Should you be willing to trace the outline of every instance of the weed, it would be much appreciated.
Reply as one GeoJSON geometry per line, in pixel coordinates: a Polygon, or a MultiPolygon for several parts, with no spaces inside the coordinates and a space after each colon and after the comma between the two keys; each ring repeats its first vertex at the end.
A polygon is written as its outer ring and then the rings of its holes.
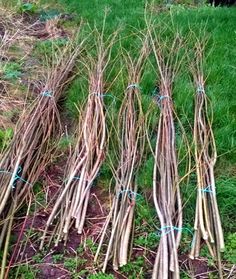
{"type": "Polygon", "coordinates": [[[236,264],[236,233],[232,233],[230,234],[229,234],[226,240],[226,244],[224,256],[224,259],[233,264],[236,264]]]}
{"type": "Polygon", "coordinates": [[[100,273],[90,275],[86,278],[91,279],[112,279],[116,278],[114,276],[109,274],[105,274],[100,272],[100,273]]]}
{"type": "Polygon", "coordinates": [[[22,65],[18,64],[20,63],[12,62],[8,62],[0,66],[1,68],[1,72],[3,72],[3,78],[7,80],[14,80],[20,78],[22,74],[22,65]]]}
{"type": "Polygon", "coordinates": [[[62,48],[64,46],[68,43],[68,40],[65,38],[59,38],[57,39],[50,40],[50,39],[43,41],[37,41],[34,47],[34,54],[35,56],[40,58],[43,64],[44,63],[48,63],[45,61],[45,57],[47,57],[46,61],[47,60],[52,59],[54,54],[55,54],[58,49],[58,48],[62,48]]]}
{"type": "Polygon", "coordinates": [[[64,255],[62,254],[54,254],[53,256],[52,254],[52,259],[54,263],[56,263],[61,262],[64,257],[64,255]]]}
{"type": "Polygon", "coordinates": [[[159,238],[157,234],[151,232],[146,235],[142,235],[136,238],[135,237],[134,244],[136,245],[149,248],[150,249],[156,248],[159,241],[159,238]]]}
{"type": "Polygon", "coordinates": [[[183,279],[191,279],[191,277],[187,274],[185,272],[181,272],[180,274],[180,278],[183,279]]]}
{"type": "Polygon", "coordinates": [[[35,254],[32,258],[33,261],[38,264],[41,263],[43,263],[43,255],[40,253],[36,253],[38,254],[35,254]]]}
{"type": "Polygon", "coordinates": [[[88,247],[92,253],[93,254],[95,254],[97,250],[97,246],[99,246],[95,243],[94,243],[92,239],[88,238],[87,240],[86,238],[86,247],[88,247]]]}
{"type": "Polygon", "coordinates": [[[75,258],[66,258],[64,262],[64,267],[67,269],[72,272],[76,272],[78,266],[77,263],[77,259],[75,258]]]}
{"type": "Polygon", "coordinates": [[[68,136],[63,136],[62,138],[61,136],[59,143],[58,142],[58,147],[60,150],[61,151],[66,151],[71,144],[73,144],[73,138],[68,136]]]}
{"type": "Polygon", "coordinates": [[[144,259],[143,257],[139,257],[130,263],[126,264],[126,265],[121,267],[121,271],[127,275],[129,279],[134,279],[139,278],[139,279],[143,278],[144,279],[144,270],[143,272],[144,266],[144,259]]]}
{"type": "Polygon", "coordinates": [[[40,21],[45,21],[58,17],[60,14],[61,13],[57,10],[55,9],[52,9],[48,10],[42,10],[40,13],[40,21]]]}
{"type": "Polygon", "coordinates": [[[77,256],[74,258],[66,258],[64,261],[64,267],[69,270],[69,271],[73,273],[77,272],[77,268],[83,266],[87,261],[86,259],[80,258],[78,258],[77,256]]]}
{"type": "Polygon", "coordinates": [[[20,3],[19,8],[19,12],[24,13],[28,13],[32,14],[36,13],[37,9],[37,7],[35,3],[20,3]]]}
{"type": "Polygon", "coordinates": [[[17,267],[11,268],[9,274],[9,279],[36,279],[39,272],[39,270],[27,264],[23,264],[17,267]]]}
{"type": "Polygon", "coordinates": [[[12,128],[8,128],[4,130],[2,129],[0,129],[0,151],[3,151],[8,145],[8,144],[10,141],[13,135],[13,131],[12,128]]]}

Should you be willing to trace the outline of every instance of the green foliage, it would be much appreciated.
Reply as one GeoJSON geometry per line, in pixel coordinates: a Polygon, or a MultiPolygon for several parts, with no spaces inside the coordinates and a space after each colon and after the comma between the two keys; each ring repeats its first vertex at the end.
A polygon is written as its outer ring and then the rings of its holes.
{"type": "Polygon", "coordinates": [[[160,239],[156,233],[152,233],[152,232],[146,235],[142,235],[134,239],[134,245],[136,245],[144,247],[148,247],[150,249],[156,248],[159,242],[159,238],[160,239]]]}
{"type": "Polygon", "coordinates": [[[38,278],[38,276],[39,270],[27,264],[22,264],[17,267],[14,267],[10,269],[9,275],[9,279],[34,279],[38,278]]]}
{"type": "Polygon", "coordinates": [[[124,266],[121,267],[121,271],[128,276],[129,279],[143,278],[144,279],[144,274],[143,270],[145,265],[144,264],[144,258],[142,257],[137,257],[136,259],[129,263],[124,266]]]}
{"type": "Polygon", "coordinates": [[[64,257],[64,255],[62,254],[54,254],[53,256],[52,254],[52,259],[54,263],[57,263],[62,261],[64,257]]]}
{"type": "Polygon", "coordinates": [[[7,62],[7,63],[0,65],[0,67],[3,69],[1,70],[3,73],[3,78],[7,80],[14,80],[20,78],[22,74],[22,67],[19,63],[13,62],[7,62]]]}
{"type": "Polygon", "coordinates": [[[77,262],[77,258],[66,258],[64,262],[64,267],[70,271],[72,272],[76,272],[78,266],[77,262]]]}
{"type": "Polygon", "coordinates": [[[99,272],[100,273],[90,275],[86,278],[91,279],[111,279],[116,278],[112,275],[108,274],[106,274],[99,272]]]}
{"type": "Polygon", "coordinates": [[[236,233],[232,233],[228,235],[225,242],[225,248],[224,259],[233,264],[236,264],[236,233]]]}
{"type": "Polygon", "coordinates": [[[59,50],[57,49],[63,48],[68,42],[69,41],[65,38],[59,38],[55,39],[52,39],[37,41],[34,47],[34,54],[35,56],[40,58],[43,64],[44,62],[45,64],[46,66],[48,62],[54,58],[54,54],[59,50]]]}
{"type": "Polygon", "coordinates": [[[135,224],[139,232],[154,232],[155,230],[155,224],[154,222],[156,217],[156,213],[154,208],[150,206],[150,205],[146,200],[142,198],[143,199],[137,200],[136,207],[135,224]]]}
{"type": "Polygon", "coordinates": [[[63,136],[62,138],[61,136],[59,143],[58,142],[58,147],[60,150],[61,151],[66,151],[71,144],[73,144],[73,138],[68,136],[63,136]]]}
{"type": "Polygon", "coordinates": [[[76,78],[70,85],[66,93],[65,107],[68,113],[68,116],[74,119],[78,119],[80,109],[82,108],[86,99],[86,97],[88,93],[87,85],[86,74],[82,78],[82,75],[76,78]]]}
{"type": "Polygon", "coordinates": [[[38,263],[43,263],[43,255],[40,253],[35,254],[32,258],[32,259],[34,262],[40,264],[38,263]]]}
{"type": "Polygon", "coordinates": [[[42,10],[40,13],[40,20],[42,21],[46,21],[57,17],[61,14],[60,13],[58,10],[54,9],[51,9],[49,10],[42,10]]]}
{"type": "Polygon", "coordinates": [[[84,265],[87,261],[86,259],[80,258],[79,259],[76,255],[76,257],[70,258],[65,258],[64,263],[64,267],[70,271],[70,272],[75,273],[77,272],[78,267],[80,267],[84,265]]]}
{"type": "Polygon", "coordinates": [[[181,272],[180,274],[180,278],[183,279],[191,279],[191,276],[190,276],[184,272],[181,272]]]}
{"type": "Polygon", "coordinates": [[[31,3],[27,2],[29,3],[20,3],[19,7],[19,11],[23,13],[28,13],[32,14],[36,13],[37,9],[37,5],[35,3],[31,3]]]}
{"type": "Polygon", "coordinates": [[[88,240],[87,238],[85,244],[88,249],[93,253],[91,254],[95,254],[97,250],[98,245],[95,243],[94,243],[92,239],[88,238],[88,240]]]}
{"type": "Polygon", "coordinates": [[[146,158],[146,159],[142,165],[142,166],[140,169],[140,170],[137,175],[137,181],[140,189],[144,190],[146,188],[152,189],[153,179],[153,175],[154,161],[154,157],[149,155],[149,158],[146,158]]]}
{"type": "Polygon", "coordinates": [[[225,232],[235,232],[236,230],[236,214],[235,216],[236,208],[236,202],[235,204],[236,196],[236,177],[231,174],[227,175],[223,175],[217,178],[216,181],[217,199],[221,217],[222,222],[225,232]]]}
{"type": "Polygon", "coordinates": [[[8,145],[13,135],[13,129],[11,128],[7,128],[6,130],[0,129],[0,151],[5,149],[8,145]]]}

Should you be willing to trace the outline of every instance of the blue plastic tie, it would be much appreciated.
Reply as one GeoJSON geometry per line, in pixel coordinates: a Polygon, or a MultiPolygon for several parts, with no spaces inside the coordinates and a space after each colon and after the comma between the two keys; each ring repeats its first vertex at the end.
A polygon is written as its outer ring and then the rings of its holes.
{"type": "MultiPolygon", "coordinates": [[[[31,186],[33,185],[27,181],[20,176],[19,174],[20,174],[22,170],[23,169],[19,166],[15,176],[13,182],[12,188],[14,189],[15,187],[14,183],[18,181],[16,180],[19,180],[25,183],[30,185],[31,186]]],[[[9,172],[4,170],[0,170],[0,173],[3,173],[13,175],[13,172],[9,172]]]]}
{"type": "Polygon", "coordinates": [[[133,84],[128,85],[126,89],[127,89],[127,90],[131,88],[135,88],[140,90],[141,89],[139,85],[137,83],[133,83],[133,84]]]}
{"type": "Polygon", "coordinates": [[[197,93],[200,94],[204,94],[205,92],[204,88],[200,83],[197,88],[197,93]]]}
{"type": "Polygon", "coordinates": [[[162,95],[164,96],[160,96],[159,95],[158,100],[160,103],[163,99],[168,98],[170,99],[171,98],[167,95],[162,95]]]}
{"type": "Polygon", "coordinates": [[[79,180],[80,178],[80,176],[74,176],[73,179],[79,180]]]}
{"type": "Polygon", "coordinates": [[[52,92],[53,91],[51,91],[46,90],[42,92],[41,95],[47,97],[53,97],[52,92]]]}
{"type": "Polygon", "coordinates": [[[171,97],[167,95],[158,95],[157,98],[157,103],[160,109],[161,109],[161,101],[166,98],[170,100],[171,100],[171,97]]]}
{"type": "Polygon", "coordinates": [[[94,92],[90,94],[93,95],[97,95],[99,97],[110,97],[114,99],[116,99],[114,98],[116,97],[111,94],[107,94],[94,92]]]}
{"type": "Polygon", "coordinates": [[[123,190],[122,190],[118,193],[118,197],[122,194],[126,192],[128,193],[128,197],[132,200],[140,200],[142,197],[142,195],[140,194],[127,189],[123,190]]]}
{"type": "Polygon", "coordinates": [[[200,189],[200,191],[208,193],[212,193],[214,192],[210,189],[211,185],[208,186],[202,189],[200,189]]]}
{"type": "Polygon", "coordinates": [[[188,231],[193,237],[193,234],[191,230],[189,228],[185,227],[168,226],[167,226],[163,226],[165,227],[161,227],[161,228],[157,230],[161,232],[161,235],[158,231],[158,235],[157,233],[158,236],[162,236],[166,235],[172,231],[181,231],[185,230],[188,231]],[[166,231],[164,230],[169,229],[166,231]],[[164,231],[166,232],[163,232],[164,231]]]}

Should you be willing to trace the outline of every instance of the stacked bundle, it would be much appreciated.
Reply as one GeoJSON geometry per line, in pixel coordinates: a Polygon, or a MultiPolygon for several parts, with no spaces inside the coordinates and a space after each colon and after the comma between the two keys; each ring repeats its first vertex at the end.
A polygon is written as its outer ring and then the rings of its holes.
{"type": "Polygon", "coordinates": [[[80,113],[81,116],[78,131],[77,143],[75,149],[68,159],[65,174],[65,182],[61,188],[61,191],[48,219],[40,247],[43,248],[44,241],[50,225],[55,218],[56,224],[53,235],[56,236],[56,246],[61,239],[66,242],[69,230],[75,220],[75,226],[79,234],[82,234],[90,195],[91,187],[99,171],[101,165],[105,157],[106,133],[105,115],[103,98],[105,97],[104,90],[104,72],[110,58],[110,53],[114,38],[107,44],[102,41],[102,34],[97,43],[97,62],[94,58],[90,57],[91,65],[87,66],[89,73],[89,90],[88,99],[84,111],[80,113]]]}
{"type": "Polygon", "coordinates": [[[119,121],[118,123],[119,149],[117,156],[119,163],[114,175],[116,183],[115,188],[115,194],[110,213],[104,225],[98,250],[95,257],[96,262],[110,223],[112,221],[112,227],[111,231],[105,259],[103,266],[103,272],[105,272],[109,259],[113,257],[113,267],[116,271],[120,265],[121,266],[126,264],[131,253],[132,241],[132,237],[134,230],[134,211],[136,199],[138,197],[135,176],[139,169],[143,154],[145,137],[144,128],[145,121],[142,108],[139,83],[141,78],[144,61],[148,54],[146,42],[144,43],[140,56],[134,61],[128,54],[126,62],[128,69],[129,85],[126,90],[125,94],[118,117],[119,121]]]}
{"type": "Polygon", "coordinates": [[[196,56],[195,61],[196,63],[192,69],[197,90],[195,101],[194,135],[195,152],[195,156],[197,176],[197,197],[195,219],[195,223],[194,227],[195,231],[192,248],[190,255],[190,258],[194,258],[199,256],[201,242],[201,238],[205,241],[212,257],[218,260],[219,277],[223,278],[221,263],[221,257],[220,253],[224,251],[224,240],[223,235],[217,202],[216,195],[214,172],[214,166],[217,158],[215,142],[211,124],[211,121],[208,116],[209,113],[207,104],[208,102],[204,87],[203,60],[203,48],[199,41],[196,46],[196,56]]]}
{"type": "Polygon", "coordinates": [[[155,206],[161,227],[159,230],[160,240],[157,253],[153,271],[153,278],[167,279],[172,278],[179,278],[178,248],[180,243],[182,228],[182,206],[179,185],[179,180],[177,167],[178,165],[176,151],[175,135],[174,114],[172,99],[172,86],[174,78],[180,64],[180,58],[179,53],[182,43],[181,38],[177,35],[174,39],[170,49],[165,49],[166,44],[159,41],[157,34],[152,34],[150,29],[150,36],[160,78],[159,89],[157,100],[159,106],[161,110],[158,126],[155,154],[155,160],[153,178],[153,196],[155,206]]]}
{"type": "Polygon", "coordinates": [[[19,121],[16,128],[15,134],[9,147],[2,156],[0,164],[0,185],[1,189],[0,198],[0,208],[1,224],[2,228],[0,238],[0,247],[4,246],[4,241],[6,238],[1,273],[3,273],[8,249],[10,232],[14,216],[21,206],[28,198],[33,184],[38,180],[40,174],[45,168],[51,156],[51,152],[54,148],[52,140],[56,138],[60,135],[60,124],[59,113],[57,107],[57,103],[60,97],[77,58],[81,51],[81,46],[73,47],[70,43],[61,53],[57,53],[57,59],[49,70],[47,80],[44,86],[44,90],[34,102],[29,110],[25,112],[19,121]]]}

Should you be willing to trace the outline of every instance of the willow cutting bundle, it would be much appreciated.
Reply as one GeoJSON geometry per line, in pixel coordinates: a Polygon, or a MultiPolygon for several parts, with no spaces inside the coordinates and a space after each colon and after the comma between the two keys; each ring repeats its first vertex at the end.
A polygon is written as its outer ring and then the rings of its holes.
{"type": "Polygon", "coordinates": [[[175,75],[179,68],[181,62],[178,54],[182,44],[181,38],[177,35],[174,39],[170,49],[164,49],[164,44],[161,44],[155,33],[150,35],[154,53],[159,72],[160,80],[158,87],[159,91],[157,101],[160,108],[160,115],[157,134],[155,153],[155,160],[153,176],[153,195],[156,211],[160,222],[160,226],[159,230],[160,240],[155,261],[152,278],[166,279],[176,278],[180,278],[179,272],[178,255],[177,249],[180,243],[182,227],[182,206],[179,185],[179,180],[177,167],[178,165],[176,151],[175,135],[174,116],[174,112],[172,98],[172,86],[175,75]]]}
{"type": "Polygon", "coordinates": [[[213,133],[210,119],[209,118],[208,102],[205,90],[205,84],[203,70],[203,49],[200,43],[197,43],[195,65],[192,70],[193,70],[194,79],[197,90],[195,97],[194,137],[195,151],[195,156],[197,176],[197,197],[194,230],[195,230],[190,258],[194,258],[199,256],[201,241],[202,238],[205,242],[212,257],[217,259],[219,270],[219,277],[223,279],[221,264],[221,257],[220,253],[224,251],[224,241],[220,218],[217,203],[214,171],[214,167],[217,158],[216,147],[213,133]]]}
{"type": "MultiPolygon", "coordinates": [[[[53,234],[56,238],[55,244],[62,240],[66,242],[69,230],[73,223],[79,234],[82,234],[84,226],[91,188],[95,179],[98,174],[101,165],[105,157],[106,137],[105,111],[103,98],[105,98],[104,89],[104,72],[110,58],[110,52],[113,41],[109,37],[110,41],[108,46],[100,40],[97,44],[97,61],[92,58],[90,68],[88,68],[89,74],[89,90],[88,99],[83,113],[82,111],[79,126],[79,135],[77,138],[77,143],[75,148],[68,158],[65,174],[65,183],[61,186],[61,191],[48,219],[41,244],[41,250],[43,245],[49,227],[55,218],[56,225],[53,234]]],[[[88,61],[86,61],[88,67],[88,61]]]]}
{"type": "Polygon", "coordinates": [[[1,273],[1,279],[3,277],[9,237],[14,215],[26,199],[31,191],[32,186],[38,179],[40,174],[44,169],[50,158],[53,143],[53,139],[58,138],[60,127],[59,113],[57,107],[57,103],[62,93],[63,88],[68,80],[69,75],[81,50],[80,45],[72,50],[71,43],[62,52],[58,53],[57,59],[54,63],[51,69],[48,70],[48,76],[42,92],[34,102],[31,108],[25,112],[23,116],[19,121],[16,128],[15,134],[9,147],[3,155],[0,164],[0,186],[1,190],[0,197],[0,214],[1,220],[0,224],[2,227],[0,238],[0,248],[3,247],[5,238],[6,238],[1,273]]]}
{"type": "Polygon", "coordinates": [[[134,212],[136,200],[140,195],[137,192],[137,187],[135,177],[141,163],[144,146],[144,116],[142,108],[139,83],[140,81],[145,57],[146,59],[148,53],[146,44],[144,44],[140,56],[134,61],[128,54],[127,57],[126,62],[128,70],[129,84],[126,90],[125,94],[118,117],[118,125],[119,147],[117,155],[119,163],[115,172],[112,165],[116,182],[114,195],[110,213],[104,225],[99,246],[94,260],[97,261],[100,250],[105,240],[105,236],[109,234],[108,230],[110,230],[109,225],[111,222],[111,232],[109,237],[105,260],[103,266],[103,272],[105,272],[109,259],[113,258],[113,267],[116,271],[119,266],[126,265],[132,251],[132,241],[134,230],[134,212]]]}

